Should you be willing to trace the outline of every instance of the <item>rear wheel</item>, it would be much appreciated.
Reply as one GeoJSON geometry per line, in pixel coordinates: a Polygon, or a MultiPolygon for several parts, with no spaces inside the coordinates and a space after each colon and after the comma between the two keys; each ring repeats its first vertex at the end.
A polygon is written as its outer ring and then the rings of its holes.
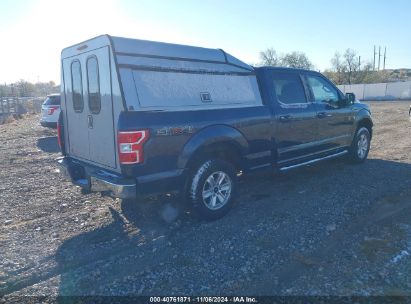
{"type": "Polygon", "coordinates": [[[351,146],[350,151],[351,160],[356,163],[359,163],[364,162],[368,155],[370,147],[370,138],[371,138],[369,130],[365,127],[360,127],[357,131],[351,146]]]}
{"type": "Polygon", "coordinates": [[[189,181],[188,192],[188,198],[200,217],[207,220],[214,220],[222,217],[230,210],[233,204],[236,188],[236,175],[234,166],[230,163],[222,160],[212,159],[202,163],[192,175],[189,181]]]}

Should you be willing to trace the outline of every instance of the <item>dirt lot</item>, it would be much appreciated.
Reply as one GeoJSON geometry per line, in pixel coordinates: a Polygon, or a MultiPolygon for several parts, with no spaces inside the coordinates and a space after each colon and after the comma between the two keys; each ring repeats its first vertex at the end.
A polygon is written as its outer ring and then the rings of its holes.
{"type": "Polygon", "coordinates": [[[374,135],[369,159],[363,165],[352,165],[343,160],[330,161],[281,174],[260,173],[243,178],[238,203],[226,217],[216,222],[204,223],[194,219],[183,209],[176,220],[171,221],[175,200],[166,196],[159,199],[146,199],[139,202],[120,202],[94,194],[84,196],[70,183],[62,180],[53,159],[59,156],[55,131],[39,127],[36,114],[0,127],[0,295],[141,295],[411,295],[411,124],[408,119],[409,102],[379,102],[370,104],[375,122],[374,135]]]}

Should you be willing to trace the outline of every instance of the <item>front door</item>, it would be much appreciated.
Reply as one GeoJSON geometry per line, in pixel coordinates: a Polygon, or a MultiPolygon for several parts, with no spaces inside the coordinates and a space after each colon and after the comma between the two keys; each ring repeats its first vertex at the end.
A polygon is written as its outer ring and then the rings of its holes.
{"type": "Polygon", "coordinates": [[[353,113],[350,105],[343,101],[344,96],[340,93],[338,91],[330,81],[320,75],[308,74],[306,76],[307,83],[309,88],[311,101],[315,104],[318,120],[318,135],[317,140],[321,151],[326,151],[345,146],[350,145],[351,134],[354,121],[353,113]]]}

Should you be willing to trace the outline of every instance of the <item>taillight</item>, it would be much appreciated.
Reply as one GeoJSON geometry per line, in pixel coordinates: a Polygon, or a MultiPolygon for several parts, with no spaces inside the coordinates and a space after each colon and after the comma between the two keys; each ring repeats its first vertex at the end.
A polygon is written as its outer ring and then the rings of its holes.
{"type": "Polygon", "coordinates": [[[58,108],[57,106],[52,106],[48,108],[48,112],[47,113],[48,115],[52,115],[58,108]]]}
{"type": "Polygon", "coordinates": [[[144,162],[144,155],[143,146],[145,142],[149,139],[149,130],[140,130],[138,131],[122,131],[118,132],[118,142],[119,160],[121,164],[136,164],[144,162]]]}

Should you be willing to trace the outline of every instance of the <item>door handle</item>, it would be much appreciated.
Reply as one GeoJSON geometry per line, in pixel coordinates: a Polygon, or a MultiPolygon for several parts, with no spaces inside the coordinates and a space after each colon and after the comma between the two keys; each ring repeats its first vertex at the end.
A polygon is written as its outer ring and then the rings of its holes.
{"type": "Polygon", "coordinates": [[[317,117],[321,119],[322,118],[331,117],[332,115],[333,114],[329,114],[325,112],[321,112],[317,114],[317,117]]]}
{"type": "Polygon", "coordinates": [[[285,122],[289,121],[292,117],[291,115],[282,115],[284,116],[280,116],[279,118],[281,122],[285,122]]]}
{"type": "Polygon", "coordinates": [[[93,116],[91,115],[89,115],[87,116],[88,128],[92,129],[93,127],[93,116]]]}

